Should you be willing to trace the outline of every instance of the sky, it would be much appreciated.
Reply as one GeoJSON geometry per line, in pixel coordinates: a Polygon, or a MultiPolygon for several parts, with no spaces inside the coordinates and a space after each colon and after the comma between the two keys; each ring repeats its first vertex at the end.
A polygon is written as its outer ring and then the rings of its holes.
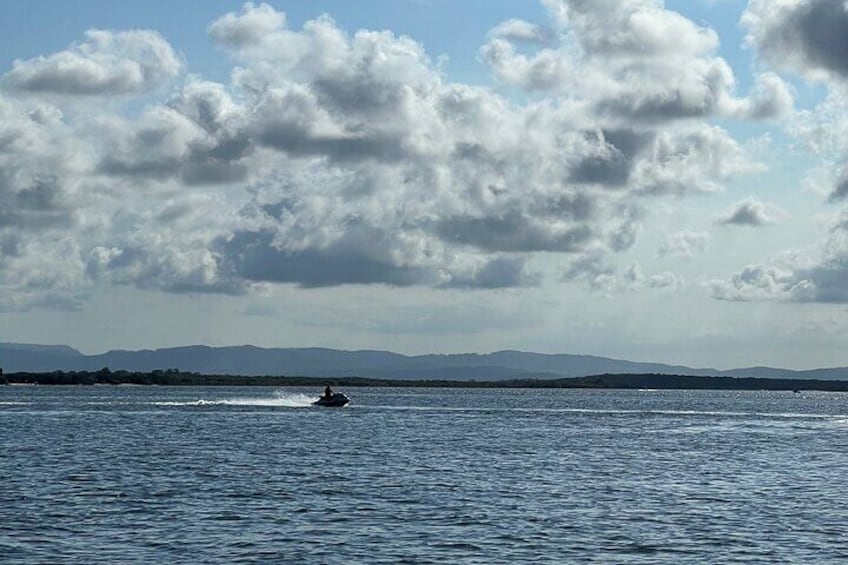
{"type": "Polygon", "coordinates": [[[134,0],[32,0],[0,3],[0,342],[67,344],[86,353],[195,344],[390,350],[410,354],[516,350],[596,355],[720,368],[760,365],[805,368],[848,365],[848,8],[842,0],[421,0],[231,2],[134,0]]]}

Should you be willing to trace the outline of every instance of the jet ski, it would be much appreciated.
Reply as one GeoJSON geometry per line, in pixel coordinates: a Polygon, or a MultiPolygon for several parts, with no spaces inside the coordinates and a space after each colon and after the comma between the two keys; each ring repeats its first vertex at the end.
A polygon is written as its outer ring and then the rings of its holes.
{"type": "Polygon", "coordinates": [[[350,400],[345,394],[336,392],[329,397],[322,396],[316,401],[312,403],[314,406],[333,407],[342,407],[348,404],[350,400]]]}

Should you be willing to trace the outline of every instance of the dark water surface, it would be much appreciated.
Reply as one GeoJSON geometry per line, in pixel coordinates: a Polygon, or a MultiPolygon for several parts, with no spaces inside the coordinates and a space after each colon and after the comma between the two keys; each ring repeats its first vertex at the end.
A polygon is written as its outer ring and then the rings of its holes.
{"type": "Polygon", "coordinates": [[[308,407],[318,390],[251,388],[99,387],[0,387],[0,561],[13,563],[214,562],[409,563],[844,563],[848,557],[848,395],[828,393],[684,391],[566,391],[350,388],[353,404],[341,410],[308,407]]]}

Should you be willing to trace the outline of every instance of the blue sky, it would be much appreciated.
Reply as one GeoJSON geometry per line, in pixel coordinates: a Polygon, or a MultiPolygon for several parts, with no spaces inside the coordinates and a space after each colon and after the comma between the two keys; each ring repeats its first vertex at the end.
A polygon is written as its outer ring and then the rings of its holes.
{"type": "Polygon", "coordinates": [[[415,0],[275,2],[271,3],[91,1],[0,2],[0,341],[68,344],[89,352],[202,343],[387,349],[410,353],[515,349],[592,354],[720,367],[763,364],[802,368],[848,364],[844,345],[848,276],[846,66],[837,55],[846,49],[848,14],[842,1],[475,0],[415,0]]]}

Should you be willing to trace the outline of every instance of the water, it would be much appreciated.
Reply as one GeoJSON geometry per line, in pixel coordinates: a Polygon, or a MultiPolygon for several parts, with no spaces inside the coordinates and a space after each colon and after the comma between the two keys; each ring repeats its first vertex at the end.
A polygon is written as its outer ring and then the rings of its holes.
{"type": "Polygon", "coordinates": [[[16,563],[248,562],[377,563],[842,563],[848,556],[845,479],[848,475],[848,394],[775,392],[410,389],[346,389],[354,404],[341,410],[309,407],[319,389],[132,387],[0,387],[0,561],[16,563]]]}

